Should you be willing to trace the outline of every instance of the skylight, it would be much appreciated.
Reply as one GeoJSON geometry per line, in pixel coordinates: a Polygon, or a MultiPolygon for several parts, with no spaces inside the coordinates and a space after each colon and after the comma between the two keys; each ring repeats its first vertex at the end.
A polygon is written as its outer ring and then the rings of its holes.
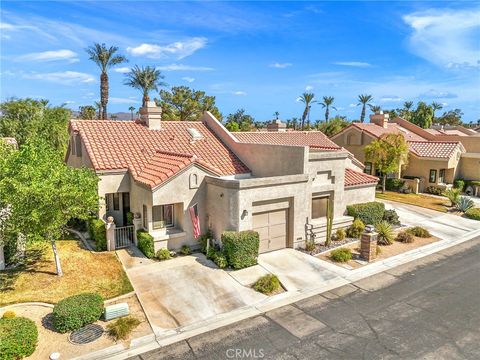
{"type": "Polygon", "coordinates": [[[194,141],[203,139],[203,136],[198,129],[194,128],[188,128],[187,130],[191,136],[194,141]]]}

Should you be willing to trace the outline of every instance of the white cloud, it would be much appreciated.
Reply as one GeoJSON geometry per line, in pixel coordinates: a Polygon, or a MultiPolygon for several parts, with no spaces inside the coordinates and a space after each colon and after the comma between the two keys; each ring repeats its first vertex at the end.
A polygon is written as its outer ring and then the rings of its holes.
{"type": "Polygon", "coordinates": [[[363,68],[372,66],[371,64],[367,62],[353,61],[340,61],[338,62],[334,62],[333,64],[342,66],[359,67],[363,67],[363,68]]]}
{"type": "Polygon", "coordinates": [[[182,80],[186,81],[190,83],[194,82],[195,80],[195,78],[191,77],[182,77],[182,80]]]}
{"type": "Polygon", "coordinates": [[[246,92],[242,91],[234,91],[233,94],[237,96],[246,96],[247,94],[246,92]]]}
{"type": "Polygon", "coordinates": [[[70,50],[66,49],[60,49],[62,50],[57,50],[41,52],[35,52],[20,56],[17,59],[21,61],[38,61],[43,62],[65,60],[69,62],[69,63],[78,62],[79,60],[76,53],[70,50]]]}
{"type": "Polygon", "coordinates": [[[139,102],[139,101],[130,97],[128,98],[110,97],[109,98],[109,102],[115,104],[138,104],[139,102]]]}
{"type": "Polygon", "coordinates": [[[448,91],[440,91],[433,89],[431,89],[419,95],[419,97],[424,98],[436,99],[440,99],[444,98],[444,99],[448,98],[453,99],[451,98],[456,98],[459,96],[455,94],[448,91]]]}
{"type": "Polygon", "coordinates": [[[305,88],[306,91],[309,91],[314,89],[314,87],[310,85],[307,85],[305,88]]]}
{"type": "Polygon", "coordinates": [[[167,71],[213,71],[214,69],[215,68],[199,66],[195,66],[180,64],[171,64],[169,65],[158,66],[156,67],[158,70],[167,71]]]}
{"type": "Polygon", "coordinates": [[[349,107],[355,107],[358,105],[355,103],[351,103],[350,102],[349,107]]]}
{"type": "Polygon", "coordinates": [[[119,73],[126,73],[130,72],[131,69],[128,67],[117,67],[119,68],[114,68],[113,71],[119,73]]]}
{"type": "Polygon", "coordinates": [[[410,48],[417,55],[439,66],[450,68],[478,67],[480,64],[480,49],[478,41],[478,32],[480,28],[480,8],[473,8],[462,10],[444,9],[440,10],[434,9],[416,12],[403,16],[403,20],[411,27],[413,31],[409,39],[410,48]]]}
{"type": "Polygon", "coordinates": [[[136,56],[147,56],[145,57],[156,59],[168,57],[174,57],[178,59],[182,59],[191,55],[198,50],[205,47],[207,43],[207,39],[202,37],[196,37],[183,41],[179,41],[163,46],[161,45],[144,43],[136,47],[127,47],[127,51],[136,56]]]}
{"type": "Polygon", "coordinates": [[[381,102],[403,102],[404,100],[404,99],[398,96],[394,96],[388,95],[390,96],[385,96],[380,99],[381,102]]]}
{"type": "Polygon", "coordinates": [[[70,71],[65,71],[63,72],[39,73],[31,73],[22,75],[24,78],[29,79],[42,80],[61,84],[66,85],[74,85],[80,83],[92,83],[96,81],[95,77],[89,74],[80,72],[70,71]]]}
{"type": "Polygon", "coordinates": [[[277,68],[281,69],[289,67],[293,65],[292,63],[280,63],[276,62],[276,63],[269,64],[269,67],[277,68]]]}
{"type": "Polygon", "coordinates": [[[70,104],[74,104],[77,102],[70,100],[66,100],[68,101],[63,102],[68,105],[70,104]]]}

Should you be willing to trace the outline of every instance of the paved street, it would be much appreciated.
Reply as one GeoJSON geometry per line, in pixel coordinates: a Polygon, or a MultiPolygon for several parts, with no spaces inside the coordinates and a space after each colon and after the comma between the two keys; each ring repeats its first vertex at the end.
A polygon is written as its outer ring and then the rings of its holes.
{"type": "Polygon", "coordinates": [[[135,360],[162,359],[376,359],[477,359],[480,352],[480,261],[480,236],[458,246],[357,282],[238,323],[215,330],[169,346],[134,357],[135,360]]]}

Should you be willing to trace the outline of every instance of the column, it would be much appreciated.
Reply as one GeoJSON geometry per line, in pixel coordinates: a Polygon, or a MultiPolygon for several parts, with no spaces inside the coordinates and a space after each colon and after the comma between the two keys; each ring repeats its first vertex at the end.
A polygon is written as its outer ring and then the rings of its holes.
{"type": "Polygon", "coordinates": [[[375,259],[376,257],[377,237],[377,233],[372,231],[373,232],[368,232],[366,231],[362,233],[361,238],[360,254],[363,259],[369,262],[375,259]]]}
{"type": "Polygon", "coordinates": [[[106,228],[107,251],[114,251],[115,249],[115,226],[114,219],[111,215],[107,218],[107,222],[105,226],[106,228]]]}

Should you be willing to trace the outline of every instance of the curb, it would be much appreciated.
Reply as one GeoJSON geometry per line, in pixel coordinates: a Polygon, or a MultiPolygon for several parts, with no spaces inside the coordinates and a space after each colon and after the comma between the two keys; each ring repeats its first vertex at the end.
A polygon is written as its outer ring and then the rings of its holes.
{"type": "Polygon", "coordinates": [[[52,304],[41,302],[25,302],[23,303],[19,303],[7,305],[3,306],[5,307],[0,307],[0,311],[6,310],[10,308],[24,306],[41,306],[54,309],[54,305],[52,304]]]}

